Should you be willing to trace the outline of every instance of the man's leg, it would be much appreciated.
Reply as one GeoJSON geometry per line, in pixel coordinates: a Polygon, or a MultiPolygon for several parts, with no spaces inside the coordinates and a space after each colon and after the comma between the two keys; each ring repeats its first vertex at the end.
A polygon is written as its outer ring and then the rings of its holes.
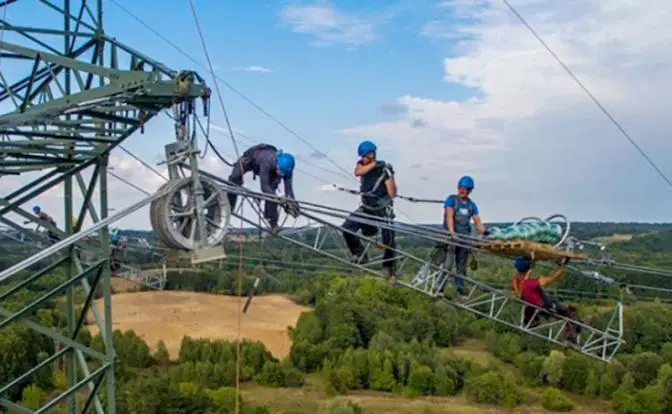
{"type": "MultiPolygon", "coordinates": [[[[443,268],[445,262],[447,258],[449,249],[449,244],[442,242],[437,242],[434,248],[430,254],[430,263],[436,266],[443,268]]],[[[446,278],[445,273],[442,269],[437,275],[434,283],[433,288],[438,295],[443,295],[443,290],[442,288],[446,278]]],[[[434,270],[433,267],[430,272],[434,270]]],[[[446,267],[445,270],[449,270],[446,267]]]]}
{"type": "MultiPolygon", "coordinates": [[[[554,305],[557,313],[564,317],[578,322],[582,322],[573,306],[564,304],[556,301],[554,305]]],[[[576,343],[579,335],[581,331],[581,325],[573,323],[567,323],[564,330],[564,339],[569,342],[576,343]]]]}
{"type": "Polygon", "coordinates": [[[54,232],[49,231],[48,233],[47,231],[47,235],[52,245],[58,243],[56,242],[60,241],[60,237],[54,232]]]}
{"type": "MultiPolygon", "coordinates": [[[[269,200],[270,201],[265,201],[264,206],[264,217],[269,223],[272,228],[277,228],[279,220],[278,204],[269,200]]],[[[271,195],[276,195],[274,194],[268,194],[271,195]]]]}
{"type": "MultiPolygon", "coordinates": [[[[238,186],[242,186],[243,184],[244,166],[245,160],[242,158],[235,162],[230,175],[228,181],[238,186]]],[[[235,207],[237,200],[238,195],[236,193],[228,192],[227,196],[232,212],[235,212],[235,207]]]]}
{"type": "Polygon", "coordinates": [[[356,233],[364,226],[359,222],[357,220],[362,218],[359,213],[361,212],[361,207],[347,217],[342,226],[343,230],[343,236],[347,247],[351,254],[357,259],[358,259],[360,264],[364,264],[363,258],[361,257],[364,252],[364,246],[356,233]]]}
{"type": "Polygon", "coordinates": [[[464,279],[467,275],[467,267],[469,255],[469,249],[461,246],[454,246],[455,256],[456,271],[455,284],[455,288],[459,294],[464,295],[467,293],[464,286],[464,279]]]}
{"type": "MultiPolygon", "coordinates": [[[[392,282],[394,282],[393,278],[395,277],[396,263],[396,247],[395,232],[388,228],[382,228],[381,233],[382,241],[385,246],[383,257],[383,261],[382,265],[385,269],[392,282]]],[[[391,225],[391,218],[387,218],[385,225],[391,225]]]]}
{"type": "Polygon", "coordinates": [[[529,328],[535,327],[538,323],[538,315],[536,315],[537,309],[531,306],[528,306],[524,305],[523,310],[523,324],[529,328]]]}

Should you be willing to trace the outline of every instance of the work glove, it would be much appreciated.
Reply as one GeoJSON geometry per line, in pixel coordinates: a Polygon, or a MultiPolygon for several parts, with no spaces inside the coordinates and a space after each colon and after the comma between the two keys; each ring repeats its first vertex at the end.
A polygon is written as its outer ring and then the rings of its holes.
{"type": "Polygon", "coordinates": [[[294,200],[286,200],[282,205],[283,208],[286,214],[291,216],[295,218],[299,218],[300,212],[299,203],[294,200]]]}

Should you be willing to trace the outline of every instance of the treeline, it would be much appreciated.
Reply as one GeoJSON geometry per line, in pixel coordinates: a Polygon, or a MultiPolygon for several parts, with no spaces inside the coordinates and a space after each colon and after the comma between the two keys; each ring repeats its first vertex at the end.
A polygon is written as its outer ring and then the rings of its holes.
{"type": "MultiPolygon", "coordinates": [[[[236,361],[237,343],[221,341],[198,340],[184,337],[178,358],[170,360],[165,344],[160,342],[152,355],[148,345],[132,331],[125,332],[115,331],[113,339],[117,355],[115,372],[117,381],[116,398],[117,413],[154,414],[191,412],[208,414],[233,413],[238,403],[242,413],[258,414],[271,413],[270,408],[246,403],[240,396],[236,404],[236,361]]],[[[287,363],[281,363],[270,354],[262,343],[243,341],[240,345],[240,379],[243,383],[252,381],[268,387],[300,387],[304,381],[304,375],[287,363]]],[[[39,379],[24,387],[14,398],[30,409],[37,409],[49,398],[67,389],[67,379],[62,369],[54,371],[44,370],[39,379]]],[[[98,336],[83,341],[99,351],[103,351],[102,338],[98,336]]],[[[57,413],[65,413],[66,409],[62,408],[57,413]]],[[[25,363],[30,363],[29,358],[25,358],[25,363]]],[[[104,400],[108,397],[103,393],[104,400]]]]}
{"type": "MultiPolygon", "coordinates": [[[[551,351],[546,342],[506,331],[500,326],[453,308],[441,306],[416,292],[390,287],[378,280],[334,278],[316,283],[308,291],[316,305],[313,311],[302,314],[295,329],[290,329],[293,345],[288,359],[279,362],[259,343],[245,342],[241,344],[241,381],[276,387],[301,387],[309,373],[322,376],[328,393],[339,394],[362,389],[397,393],[407,396],[435,395],[450,396],[463,393],[470,401],[507,406],[540,404],[550,410],[566,411],[575,405],[565,391],[611,401],[616,412],[622,414],[649,414],[671,412],[672,404],[672,328],[669,324],[672,310],[660,304],[628,308],[625,313],[626,345],[617,360],[608,365],[572,352],[551,351]],[[454,356],[449,349],[471,338],[479,338],[487,342],[492,353],[503,361],[516,367],[519,376],[498,365],[485,366],[454,356]],[[543,387],[542,393],[531,391],[532,387],[543,387]]],[[[113,338],[117,355],[118,411],[142,414],[182,412],[227,413],[234,408],[237,348],[235,343],[184,338],[179,354],[171,361],[164,345],[160,342],[155,353],[134,333],[116,331],[113,338]]],[[[20,325],[0,331],[0,378],[6,383],[54,353],[54,347],[20,325]]],[[[27,407],[35,407],[67,386],[62,366],[43,369],[10,391],[9,399],[22,400],[27,407]]],[[[65,317],[57,302],[39,312],[42,323],[65,331],[65,317]]],[[[80,340],[102,350],[102,342],[99,336],[91,338],[86,330],[81,330],[80,340]]],[[[270,413],[270,407],[255,407],[243,401],[245,412],[270,413]]],[[[600,324],[600,314],[586,315],[595,324],[600,324]]],[[[362,412],[360,407],[351,404],[344,412],[362,412]]],[[[295,290],[302,291],[310,286],[296,283],[295,290]]]]}
{"type": "Polygon", "coordinates": [[[340,280],[334,281],[325,298],[320,298],[314,312],[303,314],[292,334],[294,342],[290,355],[292,363],[304,372],[323,372],[334,391],[344,393],[349,390],[364,389],[397,392],[407,395],[455,395],[463,390],[471,401],[509,406],[538,402],[551,411],[571,411],[575,405],[560,390],[596,398],[611,399],[615,413],[624,414],[651,414],[672,412],[672,329],[669,324],[672,310],[660,304],[626,310],[626,343],[622,353],[610,364],[596,361],[577,353],[551,350],[546,342],[515,333],[507,332],[500,327],[451,308],[440,308],[410,292],[401,291],[369,281],[340,280]],[[522,375],[516,376],[498,366],[481,366],[450,355],[444,348],[459,344],[467,338],[484,338],[492,353],[506,363],[514,365],[522,375]],[[541,395],[529,392],[530,387],[545,387],[541,395]]]}

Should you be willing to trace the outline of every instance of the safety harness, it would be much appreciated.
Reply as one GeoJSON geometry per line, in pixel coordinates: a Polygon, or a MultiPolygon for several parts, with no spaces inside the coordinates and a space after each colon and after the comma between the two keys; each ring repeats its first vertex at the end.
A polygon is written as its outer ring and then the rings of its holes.
{"type": "MultiPolygon", "coordinates": [[[[453,216],[455,217],[459,208],[460,204],[460,199],[459,195],[455,195],[454,197],[455,201],[453,209],[453,216]]],[[[473,218],[473,204],[470,199],[471,198],[467,197],[468,211],[468,216],[470,220],[471,218],[472,216],[473,218]]]]}
{"type": "Polygon", "coordinates": [[[376,211],[384,209],[386,210],[386,215],[391,216],[393,215],[392,206],[394,201],[388,195],[385,201],[381,203],[381,198],[376,194],[376,192],[384,182],[388,176],[390,177],[394,176],[392,170],[386,166],[384,166],[381,173],[379,178],[375,182],[373,187],[366,193],[360,192],[363,198],[366,197],[376,197],[376,203],[380,205],[376,207],[369,206],[363,203],[363,207],[368,210],[372,211],[376,211]]]}

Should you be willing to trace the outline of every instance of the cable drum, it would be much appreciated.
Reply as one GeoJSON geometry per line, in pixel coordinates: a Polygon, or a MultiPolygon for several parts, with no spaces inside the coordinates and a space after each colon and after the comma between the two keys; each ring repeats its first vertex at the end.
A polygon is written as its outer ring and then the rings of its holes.
{"type": "Polygon", "coordinates": [[[198,229],[198,224],[192,178],[189,177],[171,181],[163,185],[158,191],[167,191],[166,195],[155,200],[150,207],[150,222],[159,242],[169,248],[181,250],[195,250],[201,247],[209,247],[221,244],[226,236],[231,217],[231,209],[226,194],[216,182],[206,177],[200,177],[200,183],[203,190],[203,201],[202,211],[205,222],[206,233],[202,244],[198,229]]]}

